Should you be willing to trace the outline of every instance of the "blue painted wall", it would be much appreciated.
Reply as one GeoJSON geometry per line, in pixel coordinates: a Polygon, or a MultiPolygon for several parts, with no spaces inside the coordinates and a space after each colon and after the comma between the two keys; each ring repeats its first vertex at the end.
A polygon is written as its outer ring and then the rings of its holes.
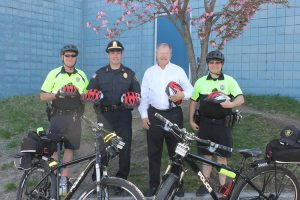
{"type": "MultiPolygon", "coordinates": [[[[80,53],[78,65],[89,77],[100,67],[108,63],[104,48],[108,42],[101,32],[98,36],[91,30],[86,28],[86,21],[94,20],[98,10],[106,10],[109,15],[115,17],[120,15],[121,9],[116,6],[106,5],[102,0],[0,0],[0,76],[0,97],[6,97],[16,95],[38,94],[42,83],[48,71],[53,68],[60,65],[59,50],[65,43],[73,43],[79,46],[80,53]]],[[[251,21],[245,33],[238,39],[229,42],[225,47],[226,62],[224,68],[224,72],[235,77],[240,83],[244,92],[254,94],[285,95],[294,97],[300,100],[300,1],[290,0],[290,8],[283,8],[279,6],[270,5],[263,7],[251,21]]],[[[154,23],[148,23],[138,28],[126,32],[118,38],[125,46],[123,63],[137,72],[137,78],[141,81],[144,71],[153,64],[154,52],[154,23]]],[[[203,1],[193,0],[192,4],[193,10],[192,15],[196,16],[203,11],[203,1]]],[[[192,28],[193,39],[196,55],[200,55],[200,42],[197,37],[196,30],[192,28]]],[[[219,0],[217,6],[224,4],[227,0],[219,0]]]]}
{"type": "MultiPolygon", "coordinates": [[[[41,85],[45,77],[49,70],[61,64],[59,57],[60,48],[66,43],[74,43],[82,50],[82,0],[54,0],[50,1],[42,0],[0,0],[0,64],[1,68],[0,73],[1,77],[0,82],[0,97],[19,95],[35,94],[39,93],[41,85]]],[[[82,55],[79,60],[79,66],[82,59],[82,55]]]]}

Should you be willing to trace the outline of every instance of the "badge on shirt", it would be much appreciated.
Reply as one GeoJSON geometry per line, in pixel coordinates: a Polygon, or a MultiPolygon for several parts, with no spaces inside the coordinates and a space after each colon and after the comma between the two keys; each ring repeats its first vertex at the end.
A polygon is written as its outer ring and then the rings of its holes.
{"type": "Polygon", "coordinates": [[[76,77],[75,81],[76,79],[76,82],[80,82],[81,78],[80,80],[80,77],[76,77]]]}
{"type": "Polygon", "coordinates": [[[95,72],[92,77],[94,79],[95,79],[97,74],[95,72]]]}
{"type": "Polygon", "coordinates": [[[224,90],[225,88],[225,86],[224,85],[220,85],[220,90],[224,90]]]}
{"type": "Polygon", "coordinates": [[[125,72],[124,71],[123,76],[126,80],[128,78],[128,74],[125,72]]]}

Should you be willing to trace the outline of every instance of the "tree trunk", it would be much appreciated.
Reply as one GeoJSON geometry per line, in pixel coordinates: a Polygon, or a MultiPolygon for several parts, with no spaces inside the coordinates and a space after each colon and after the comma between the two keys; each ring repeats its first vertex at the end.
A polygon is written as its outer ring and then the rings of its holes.
{"type": "Polygon", "coordinates": [[[189,28],[189,26],[185,23],[186,24],[182,24],[184,29],[183,32],[184,36],[183,38],[187,48],[188,54],[188,58],[191,72],[192,78],[192,84],[194,84],[197,79],[196,70],[197,70],[197,66],[195,58],[195,54],[194,50],[191,36],[189,28]]]}

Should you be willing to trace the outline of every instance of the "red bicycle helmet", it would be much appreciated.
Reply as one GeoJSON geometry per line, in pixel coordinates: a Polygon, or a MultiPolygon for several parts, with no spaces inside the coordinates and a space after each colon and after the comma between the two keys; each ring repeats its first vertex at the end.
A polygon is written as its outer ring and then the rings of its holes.
{"type": "Polygon", "coordinates": [[[216,91],[215,91],[211,93],[204,99],[207,101],[218,104],[219,103],[221,103],[225,101],[229,98],[227,95],[222,92],[216,91]]]}
{"type": "Polygon", "coordinates": [[[125,105],[125,107],[129,108],[133,108],[139,106],[140,102],[140,98],[141,98],[140,94],[135,92],[127,92],[123,94],[121,98],[121,102],[125,105]]]}
{"type": "Polygon", "coordinates": [[[64,86],[60,89],[60,93],[65,95],[68,96],[74,96],[79,94],[77,89],[75,85],[71,84],[68,84],[64,86]]]}
{"type": "Polygon", "coordinates": [[[85,95],[85,99],[88,101],[95,102],[101,100],[103,97],[103,95],[99,90],[95,89],[89,89],[86,93],[85,95]]]}
{"type": "MultiPolygon", "coordinates": [[[[168,96],[169,96],[173,95],[177,93],[177,90],[183,91],[183,89],[179,84],[174,81],[170,81],[172,82],[169,82],[167,86],[165,91],[168,96]]],[[[175,103],[176,106],[180,105],[182,102],[182,100],[180,100],[176,102],[172,102],[175,103]]]]}

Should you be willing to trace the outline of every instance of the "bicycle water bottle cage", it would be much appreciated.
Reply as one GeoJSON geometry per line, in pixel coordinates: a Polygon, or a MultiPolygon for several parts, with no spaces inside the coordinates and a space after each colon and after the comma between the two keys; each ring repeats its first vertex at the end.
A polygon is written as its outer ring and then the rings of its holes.
{"type": "Polygon", "coordinates": [[[187,153],[190,149],[188,146],[182,143],[178,143],[176,147],[175,152],[183,157],[185,157],[187,153]]]}

